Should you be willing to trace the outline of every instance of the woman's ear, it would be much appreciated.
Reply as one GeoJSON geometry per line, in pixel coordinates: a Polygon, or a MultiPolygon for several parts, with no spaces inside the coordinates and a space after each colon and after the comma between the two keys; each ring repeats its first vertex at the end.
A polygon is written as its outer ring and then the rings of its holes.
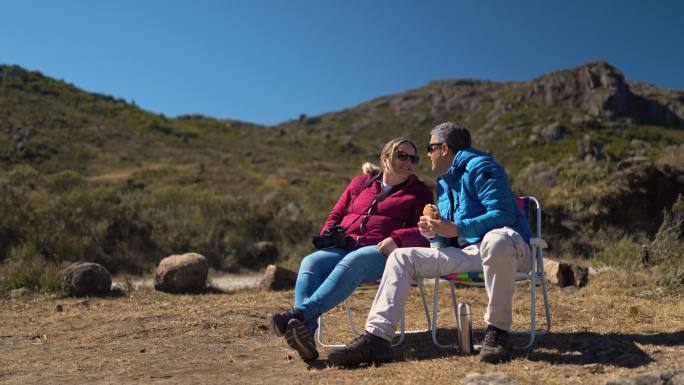
{"type": "Polygon", "coordinates": [[[381,157],[381,164],[382,164],[384,169],[389,169],[391,165],[391,163],[389,157],[385,156],[381,157]]]}

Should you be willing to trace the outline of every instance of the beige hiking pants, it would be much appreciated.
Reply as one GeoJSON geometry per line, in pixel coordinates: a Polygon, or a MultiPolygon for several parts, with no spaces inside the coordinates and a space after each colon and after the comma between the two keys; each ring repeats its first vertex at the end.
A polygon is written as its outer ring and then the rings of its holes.
{"type": "Polygon", "coordinates": [[[489,301],[487,311],[484,317],[486,323],[503,330],[510,331],[512,324],[512,299],[515,286],[516,271],[530,271],[530,248],[518,233],[508,227],[491,230],[485,235],[480,243],[460,249],[455,247],[437,248],[400,248],[391,253],[387,261],[380,285],[366,322],[365,331],[388,340],[392,340],[411,287],[411,283],[417,278],[432,278],[453,273],[484,271],[485,286],[489,301]]]}

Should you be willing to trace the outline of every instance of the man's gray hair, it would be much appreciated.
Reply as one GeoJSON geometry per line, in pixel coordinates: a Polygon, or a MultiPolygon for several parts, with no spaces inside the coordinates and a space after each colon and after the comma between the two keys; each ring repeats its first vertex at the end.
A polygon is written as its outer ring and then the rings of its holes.
{"type": "Polygon", "coordinates": [[[451,122],[444,122],[434,127],[431,131],[431,135],[435,135],[437,143],[446,143],[451,148],[454,153],[460,150],[471,146],[471,136],[469,130],[464,126],[459,123],[451,122]]]}

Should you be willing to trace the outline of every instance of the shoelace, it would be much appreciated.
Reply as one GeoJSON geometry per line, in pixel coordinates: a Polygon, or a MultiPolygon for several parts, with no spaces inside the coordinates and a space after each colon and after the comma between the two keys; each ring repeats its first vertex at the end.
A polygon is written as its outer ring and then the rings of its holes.
{"type": "Polygon", "coordinates": [[[493,329],[491,329],[486,332],[485,336],[484,345],[491,346],[502,346],[504,343],[504,333],[493,329]]]}
{"type": "Polygon", "coordinates": [[[365,339],[363,334],[356,336],[356,338],[346,347],[350,350],[355,350],[365,343],[366,339],[365,339]]]}

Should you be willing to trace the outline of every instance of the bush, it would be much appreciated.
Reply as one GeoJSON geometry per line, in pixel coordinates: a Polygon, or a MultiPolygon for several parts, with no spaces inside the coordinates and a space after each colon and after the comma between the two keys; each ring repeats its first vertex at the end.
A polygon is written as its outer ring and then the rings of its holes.
{"type": "Polygon", "coordinates": [[[273,261],[257,261],[252,257],[254,245],[261,240],[275,242],[281,251],[295,250],[300,242],[308,242],[312,225],[296,204],[287,202],[277,190],[267,197],[238,197],[190,187],[179,187],[150,190],[130,189],[124,184],[120,186],[91,185],[75,172],[67,171],[42,177],[30,167],[19,167],[0,180],[0,209],[4,213],[0,218],[1,259],[9,258],[0,275],[0,283],[5,289],[23,285],[54,288],[50,274],[63,264],[78,261],[101,263],[113,274],[123,272],[139,274],[153,269],[161,259],[169,255],[193,251],[205,255],[215,269],[232,269],[241,267],[258,269],[273,261]]]}
{"type": "Polygon", "coordinates": [[[65,265],[60,265],[50,262],[39,256],[33,245],[25,245],[21,247],[13,250],[12,256],[6,261],[0,265],[0,294],[23,287],[28,287],[36,290],[40,289],[48,291],[58,291],[61,287],[61,270],[65,265]]]}

